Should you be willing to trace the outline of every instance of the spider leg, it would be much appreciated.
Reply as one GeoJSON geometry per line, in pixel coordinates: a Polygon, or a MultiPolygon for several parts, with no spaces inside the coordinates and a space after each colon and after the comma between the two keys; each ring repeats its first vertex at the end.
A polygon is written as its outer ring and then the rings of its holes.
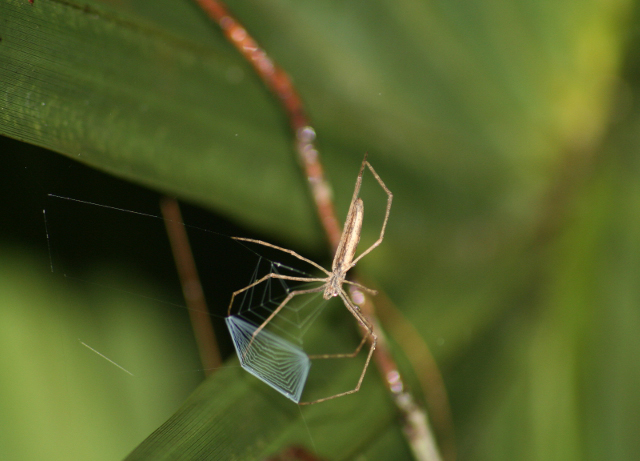
{"type": "MultiPolygon", "coordinates": [[[[245,351],[243,355],[243,359],[245,358],[247,353],[251,347],[256,337],[266,326],[282,309],[292,298],[298,295],[319,292],[324,290],[324,285],[310,289],[300,290],[296,290],[289,293],[281,303],[264,321],[253,333],[245,351]]],[[[324,281],[324,279],[320,279],[320,281],[324,281]]]]}
{"type": "Polygon", "coordinates": [[[313,261],[300,255],[292,250],[283,248],[263,241],[254,239],[238,237],[230,237],[233,239],[238,241],[242,241],[254,243],[279,250],[280,251],[287,253],[301,260],[310,264],[319,269],[327,275],[332,275],[329,271],[313,261]]]}
{"type": "Polygon", "coordinates": [[[365,165],[368,165],[367,159],[368,153],[365,153],[363,160],[356,182],[354,189],[354,192],[352,198],[351,203],[354,203],[359,194],[361,187],[363,174],[364,172],[365,165]]]}
{"type": "Polygon", "coordinates": [[[311,359],[322,359],[345,358],[352,358],[358,355],[358,354],[362,348],[366,341],[370,336],[369,330],[367,330],[360,343],[357,347],[354,352],[349,353],[333,354],[327,354],[309,355],[308,357],[311,359]]]}
{"type": "Polygon", "coordinates": [[[343,283],[346,283],[361,289],[369,293],[369,294],[376,295],[378,294],[378,291],[364,286],[356,282],[350,281],[348,280],[344,280],[343,283]]]}
{"type": "MultiPolygon", "coordinates": [[[[373,331],[372,327],[357,308],[348,298],[347,294],[342,289],[340,295],[340,296],[347,308],[351,313],[366,330],[365,338],[372,337],[371,346],[364,366],[358,381],[354,389],[323,398],[308,402],[299,402],[299,405],[308,405],[318,403],[340,397],[358,392],[360,388],[369,365],[373,353],[377,343],[377,337],[373,331]]],[[[358,348],[362,348],[363,340],[358,348]]]]}
{"type": "Polygon", "coordinates": [[[366,250],[361,254],[353,260],[350,267],[354,267],[360,259],[361,259],[379,245],[382,241],[384,237],[385,230],[388,220],[390,212],[393,196],[392,192],[390,191],[379,176],[375,171],[371,165],[367,162],[365,157],[364,163],[369,169],[387,195],[387,203],[385,215],[379,238],[366,250]]]}
{"type": "MultiPolygon", "coordinates": [[[[231,310],[233,306],[234,300],[236,296],[257,285],[271,278],[296,281],[309,282],[326,282],[325,278],[298,277],[284,275],[271,272],[260,279],[241,289],[233,293],[228,309],[228,315],[231,315],[231,310]]],[[[325,286],[321,286],[323,290],[325,286]]],[[[317,291],[321,291],[319,288],[317,291]]]]}

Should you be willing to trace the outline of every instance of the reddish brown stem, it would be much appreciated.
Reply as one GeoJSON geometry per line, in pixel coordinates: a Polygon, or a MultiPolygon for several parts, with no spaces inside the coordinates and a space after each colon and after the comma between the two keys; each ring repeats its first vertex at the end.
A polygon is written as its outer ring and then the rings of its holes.
{"type": "Polygon", "coordinates": [[[181,283],[191,322],[204,371],[207,376],[220,367],[221,359],[215,335],[195,263],[181,215],[177,200],[165,196],[161,201],[161,208],[178,273],[181,283]]]}
{"type": "MultiPolygon", "coordinates": [[[[217,23],[226,37],[240,52],[252,66],[268,88],[278,99],[286,113],[296,139],[296,150],[309,184],[321,224],[333,251],[337,249],[341,236],[341,229],[336,216],[329,186],[325,178],[318,152],[314,145],[315,133],[303,108],[302,102],[289,77],[266,53],[231,14],[221,2],[214,0],[195,0],[211,19],[217,23]]],[[[417,459],[434,461],[440,459],[428,423],[425,412],[418,406],[412,396],[406,391],[396,364],[389,350],[381,328],[370,299],[365,302],[358,303],[374,328],[375,332],[381,340],[375,352],[375,359],[392,396],[397,406],[404,416],[407,437],[417,459]]],[[[364,297],[363,293],[359,292],[358,296],[364,297]]]]}
{"type": "MultiPolygon", "coordinates": [[[[395,307],[391,300],[386,297],[383,292],[376,299],[377,311],[395,340],[404,351],[412,351],[406,355],[416,374],[421,387],[425,396],[430,418],[436,428],[439,444],[443,458],[448,461],[456,460],[455,434],[447,392],[442,376],[435,360],[427,345],[413,324],[406,319],[401,311],[395,307]]],[[[394,387],[392,383],[395,377],[393,370],[382,364],[377,365],[387,371],[390,387],[394,387]]]]}
{"type": "Polygon", "coordinates": [[[331,195],[331,190],[325,178],[318,152],[314,145],[315,131],[312,127],[303,107],[302,102],[289,77],[284,70],[271,60],[267,54],[247,32],[221,2],[213,0],[195,0],[211,19],[217,23],[226,37],[238,50],[253,67],[270,91],[277,97],[286,113],[292,129],[296,137],[296,150],[308,180],[319,218],[333,250],[337,248],[341,234],[340,226],[336,217],[331,195]]]}

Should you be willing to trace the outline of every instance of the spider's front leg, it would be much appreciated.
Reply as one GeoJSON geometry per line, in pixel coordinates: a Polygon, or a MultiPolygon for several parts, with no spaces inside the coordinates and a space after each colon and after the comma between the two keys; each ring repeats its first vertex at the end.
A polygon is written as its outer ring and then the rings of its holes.
{"type": "MultiPolygon", "coordinates": [[[[253,333],[244,354],[243,359],[245,358],[254,341],[257,336],[266,326],[282,309],[292,298],[298,295],[313,293],[319,292],[324,290],[324,285],[315,288],[303,290],[297,290],[290,292],[282,302],[269,316],[253,333]]],[[[325,281],[325,279],[315,279],[307,278],[303,281],[325,281]]],[[[280,274],[274,274],[272,278],[285,278],[276,276],[280,274]]],[[[302,278],[296,278],[299,280],[302,278]]]]}
{"type": "MultiPolygon", "coordinates": [[[[300,277],[288,276],[271,272],[260,279],[241,289],[233,293],[231,299],[228,309],[228,316],[230,316],[234,301],[236,296],[250,289],[271,278],[281,279],[286,280],[306,282],[326,282],[326,279],[322,278],[300,277]]],[[[282,307],[279,305],[278,310],[282,307]]]]}
{"type": "Polygon", "coordinates": [[[373,244],[356,258],[353,261],[349,267],[354,267],[357,263],[357,262],[374,249],[383,241],[385,232],[389,217],[393,198],[393,194],[392,193],[385,184],[380,177],[375,171],[371,165],[367,162],[365,156],[365,161],[366,165],[369,169],[381,187],[387,195],[387,204],[383,223],[379,237],[373,244]]]}

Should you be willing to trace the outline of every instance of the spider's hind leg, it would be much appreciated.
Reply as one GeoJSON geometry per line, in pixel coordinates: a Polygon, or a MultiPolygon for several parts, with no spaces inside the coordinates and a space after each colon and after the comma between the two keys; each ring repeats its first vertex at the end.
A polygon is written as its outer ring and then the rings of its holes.
{"type": "MultiPolygon", "coordinates": [[[[307,402],[299,402],[299,405],[308,405],[318,403],[358,392],[364,379],[364,377],[369,366],[372,356],[377,344],[377,337],[373,331],[373,327],[371,325],[359,310],[348,298],[347,294],[342,290],[340,294],[340,297],[351,314],[357,319],[360,324],[366,331],[360,344],[354,353],[350,354],[345,354],[342,356],[349,357],[355,356],[360,351],[367,339],[371,338],[371,346],[361,373],[357,383],[353,389],[327,397],[307,402]]],[[[319,356],[316,358],[332,358],[328,356],[319,356]]],[[[310,358],[314,358],[316,356],[310,356],[310,358]]]]}
{"type": "MultiPolygon", "coordinates": [[[[290,292],[280,304],[264,321],[253,333],[244,353],[244,358],[251,347],[256,337],[267,325],[286,305],[293,297],[304,294],[315,293],[324,290],[324,285],[321,286],[304,290],[297,290],[290,292]]],[[[308,278],[301,281],[322,281],[325,279],[318,279],[308,278]]],[[[271,277],[274,278],[284,278],[289,280],[292,278],[285,278],[285,276],[276,277],[277,274],[271,277]]],[[[296,278],[300,281],[301,278],[296,278]]]]}

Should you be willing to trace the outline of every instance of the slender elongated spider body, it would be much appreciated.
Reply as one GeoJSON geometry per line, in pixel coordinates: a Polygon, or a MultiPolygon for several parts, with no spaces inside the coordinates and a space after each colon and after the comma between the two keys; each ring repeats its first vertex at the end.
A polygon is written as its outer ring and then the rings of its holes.
{"type": "Polygon", "coordinates": [[[375,296],[376,291],[346,279],[348,271],[356,265],[359,260],[369,253],[382,242],[389,216],[393,195],[367,160],[367,153],[365,155],[356,182],[354,191],[340,241],[333,260],[331,271],[289,249],[282,248],[263,241],[253,239],[234,237],[235,240],[255,243],[282,251],[312,265],[324,273],[328,277],[300,277],[284,275],[272,272],[247,286],[233,293],[229,306],[228,312],[229,316],[236,296],[271,278],[304,282],[321,282],[322,284],[314,288],[291,291],[252,334],[247,350],[251,347],[256,337],[279,312],[296,296],[312,293],[323,292],[323,298],[327,300],[339,296],[348,310],[357,320],[365,331],[362,340],[354,352],[346,354],[331,354],[308,356],[312,359],[340,358],[355,357],[369,338],[371,338],[371,344],[366,361],[356,386],[351,390],[309,402],[299,402],[300,405],[317,403],[357,392],[359,390],[377,343],[377,338],[371,325],[351,299],[344,288],[344,284],[349,284],[357,287],[375,296]],[[364,170],[366,166],[388,196],[385,215],[379,238],[368,248],[355,258],[355,255],[360,238],[364,210],[363,201],[359,196],[364,170]]]}

